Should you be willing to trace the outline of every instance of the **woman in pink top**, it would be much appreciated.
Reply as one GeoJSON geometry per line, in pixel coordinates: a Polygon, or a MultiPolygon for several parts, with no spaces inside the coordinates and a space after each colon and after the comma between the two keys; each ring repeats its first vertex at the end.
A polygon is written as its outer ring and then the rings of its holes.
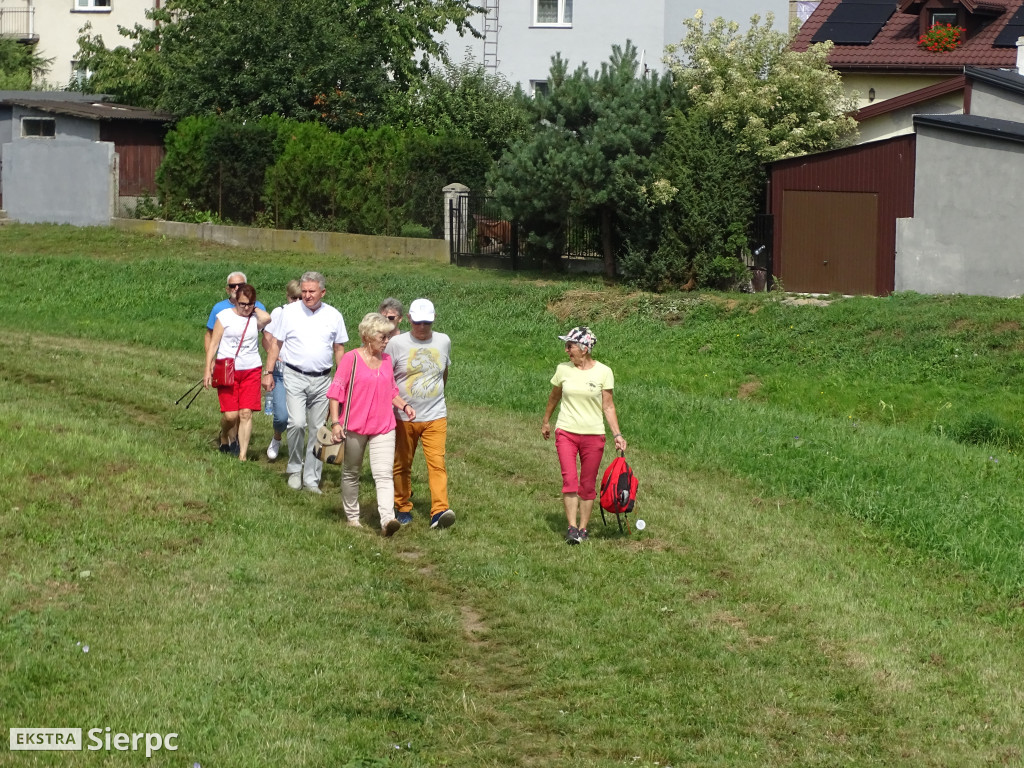
{"type": "Polygon", "coordinates": [[[393,469],[396,421],[393,408],[401,408],[413,420],[416,412],[398,393],[390,355],[383,354],[394,325],[379,313],[368,313],[358,327],[363,346],[346,353],[338,364],[335,376],[327,392],[329,403],[329,420],[335,442],[345,441],[341,488],[343,506],[349,525],[359,527],[358,484],[364,453],[369,445],[370,467],[375,483],[382,534],[389,537],[402,527],[394,515],[393,469]],[[351,402],[346,402],[353,375],[351,402]]]}

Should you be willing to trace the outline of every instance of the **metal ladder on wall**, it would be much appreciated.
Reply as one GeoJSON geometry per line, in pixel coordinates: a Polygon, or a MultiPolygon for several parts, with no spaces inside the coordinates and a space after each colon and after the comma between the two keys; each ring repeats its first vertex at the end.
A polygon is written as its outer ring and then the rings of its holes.
{"type": "Polygon", "coordinates": [[[499,8],[499,0],[485,0],[484,7],[484,46],[483,63],[485,68],[496,72],[499,63],[498,54],[499,8]]]}

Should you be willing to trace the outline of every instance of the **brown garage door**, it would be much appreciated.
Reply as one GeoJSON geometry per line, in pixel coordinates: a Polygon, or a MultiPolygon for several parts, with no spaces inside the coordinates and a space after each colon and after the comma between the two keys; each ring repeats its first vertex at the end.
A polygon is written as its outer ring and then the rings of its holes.
{"type": "Polygon", "coordinates": [[[875,294],[878,250],[878,195],[873,193],[830,192],[784,190],[783,197],[780,276],[785,290],[818,293],[875,294]]]}

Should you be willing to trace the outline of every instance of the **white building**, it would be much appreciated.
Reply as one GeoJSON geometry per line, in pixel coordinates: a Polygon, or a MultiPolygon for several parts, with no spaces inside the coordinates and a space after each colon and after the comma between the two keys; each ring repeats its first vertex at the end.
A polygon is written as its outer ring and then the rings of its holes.
{"type": "Polygon", "coordinates": [[[108,48],[130,43],[118,34],[118,24],[132,29],[136,24],[151,25],[145,16],[145,11],[158,5],[159,0],[0,0],[0,36],[16,39],[23,42],[37,42],[36,54],[46,59],[53,59],[49,71],[43,79],[50,86],[63,88],[76,76],[77,66],[75,59],[78,48],[77,40],[81,30],[87,23],[91,25],[92,33],[101,35],[108,48]]]}
{"type": "Polygon", "coordinates": [[[546,84],[551,58],[557,52],[567,59],[571,71],[585,62],[589,70],[595,70],[608,59],[615,44],[622,45],[629,39],[636,45],[644,66],[662,71],[665,45],[679,42],[684,34],[684,20],[703,8],[705,20],[720,16],[747,26],[752,15],[765,17],[768,12],[775,13],[777,29],[785,29],[800,7],[808,4],[794,0],[574,0],[480,0],[487,11],[473,19],[473,26],[484,34],[484,38],[460,37],[450,29],[442,38],[453,61],[461,61],[470,56],[530,92],[546,84]]]}

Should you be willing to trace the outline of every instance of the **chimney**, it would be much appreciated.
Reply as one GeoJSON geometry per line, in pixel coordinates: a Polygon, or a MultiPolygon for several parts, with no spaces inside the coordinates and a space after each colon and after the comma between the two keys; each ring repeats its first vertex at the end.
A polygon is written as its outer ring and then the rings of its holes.
{"type": "Polygon", "coordinates": [[[1017,49],[1016,68],[1017,73],[1024,75],[1024,36],[1022,36],[1017,38],[1016,45],[1017,49]]]}

